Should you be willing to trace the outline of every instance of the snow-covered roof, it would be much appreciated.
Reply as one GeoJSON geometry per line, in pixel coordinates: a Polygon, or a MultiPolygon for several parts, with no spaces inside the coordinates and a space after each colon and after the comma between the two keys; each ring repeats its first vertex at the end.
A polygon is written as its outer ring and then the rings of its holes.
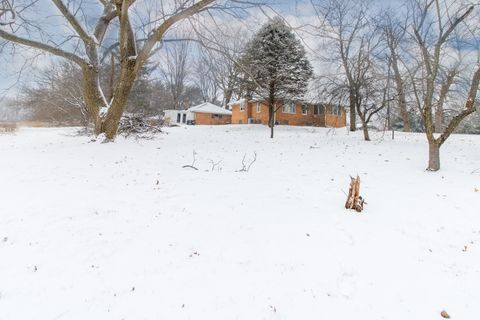
{"type": "Polygon", "coordinates": [[[196,106],[191,107],[186,111],[192,112],[217,114],[226,115],[232,115],[232,112],[230,111],[210,103],[206,102],[196,106]]]}
{"type": "MultiPolygon", "coordinates": [[[[264,101],[265,99],[257,95],[256,95],[252,97],[247,101],[251,102],[264,101]]],[[[245,98],[242,98],[235,101],[230,102],[226,105],[231,106],[235,104],[239,104],[245,101],[245,98]]]]}
{"type": "Polygon", "coordinates": [[[244,98],[234,101],[229,102],[227,105],[230,106],[234,104],[239,104],[243,102],[244,102],[245,99],[244,98]]]}

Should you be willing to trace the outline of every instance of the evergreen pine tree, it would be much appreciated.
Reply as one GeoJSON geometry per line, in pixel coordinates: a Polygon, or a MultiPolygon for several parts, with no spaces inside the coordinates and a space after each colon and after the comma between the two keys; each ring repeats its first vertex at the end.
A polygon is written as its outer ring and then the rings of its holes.
{"type": "Polygon", "coordinates": [[[241,72],[245,74],[247,80],[245,83],[248,94],[253,94],[268,102],[269,118],[269,125],[271,129],[271,138],[273,138],[275,119],[274,115],[279,107],[279,102],[301,99],[306,91],[308,83],[313,74],[312,67],[306,56],[305,50],[301,43],[295,36],[290,27],[287,26],[281,18],[278,17],[271,20],[263,26],[254,37],[247,45],[245,52],[240,62],[241,68],[241,72]]]}

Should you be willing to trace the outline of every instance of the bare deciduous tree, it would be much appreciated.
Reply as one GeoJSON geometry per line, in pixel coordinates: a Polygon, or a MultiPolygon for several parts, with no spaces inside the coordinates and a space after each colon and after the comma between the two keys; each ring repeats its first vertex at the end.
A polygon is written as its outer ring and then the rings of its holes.
{"type": "Polygon", "coordinates": [[[480,36],[475,17],[479,17],[474,5],[465,5],[460,1],[455,1],[452,5],[451,1],[433,0],[413,0],[411,36],[417,47],[420,63],[420,67],[410,71],[414,80],[414,91],[418,107],[421,112],[424,127],[429,146],[429,160],[427,170],[436,171],[440,169],[440,148],[464,118],[475,112],[476,100],[480,82],[480,64],[477,57],[476,67],[472,68],[470,79],[464,100],[462,109],[454,116],[437,136],[434,134],[435,130],[434,116],[435,98],[439,97],[437,105],[446,99],[448,93],[449,82],[453,81],[454,72],[448,73],[442,82],[442,66],[446,63],[447,53],[453,37],[461,37],[465,43],[470,39],[475,39],[480,36]]]}
{"type": "Polygon", "coordinates": [[[350,131],[356,131],[356,117],[357,103],[360,98],[356,96],[357,92],[354,71],[352,65],[355,63],[358,56],[358,51],[361,47],[362,32],[368,26],[367,15],[368,9],[366,1],[350,0],[338,0],[316,1],[312,0],[312,4],[315,10],[319,23],[317,27],[320,36],[326,40],[326,49],[325,54],[322,58],[329,62],[340,66],[342,70],[342,74],[346,79],[349,93],[350,131]]]}
{"type": "Polygon", "coordinates": [[[29,118],[36,121],[46,121],[66,125],[81,125],[87,127],[89,117],[87,108],[82,95],[82,86],[81,82],[82,76],[80,68],[74,63],[67,61],[62,61],[61,63],[53,65],[41,71],[35,78],[35,85],[31,85],[23,88],[20,95],[20,106],[25,111],[29,113],[29,118]]]}
{"type": "Polygon", "coordinates": [[[178,110],[184,108],[181,99],[184,92],[188,74],[187,70],[189,66],[189,50],[190,46],[188,41],[180,41],[167,44],[164,51],[164,56],[160,65],[160,72],[164,81],[170,92],[172,103],[171,108],[178,110]]]}
{"type": "Polygon", "coordinates": [[[223,98],[222,105],[226,108],[234,95],[240,98],[242,85],[241,74],[238,62],[247,44],[249,31],[239,24],[238,26],[227,26],[229,27],[219,26],[214,30],[209,30],[208,37],[201,38],[202,49],[205,66],[209,71],[208,75],[214,83],[214,86],[221,91],[223,98]]]}
{"type": "Polygon", "coordinates": [[[196,84],[200,90],[202,96],[202,100],[205,102],[216,103],[219,89],[217,85],[218,84],[215,77],[216,67],[216,61],[213,61],[207,51],[200,50],[200,52],[196,62],[195,69],[195,74],[194,78],[196,84]]]}
{"type": "Polygon", "coordinates": [[[406,86],[403,74],[401,70],[400,52],[401,48],[400,48],[405,36],[408,16],[403,21],[398,18],[391,12],[387,11],[382,13],[379,23],[380,28],[383,34],[383,39],[387,46],[388,50],[388,54],[393,72],[393,77],[397,94],[398,109],[402,120],[404,132],[410,132],[411,130],[408,108],[407,109],[406,86]]]}
{"type": "MultiPolygon", "coordinates": [[[[136,0],[99,0],[96,9],[101,8],[102,12],[92,27],[90,22],[94,17],[90,14],[94,9],[85,7],[83,2],[51,0],[67,24],[71,34],[61,34],[60,44],[58,38],[33,37],[28,28],[29,24],[25,12],[18,20],[10,32],[5,28],[0,27],[0,37],[16,44],[37,49],[74,62],[81,67],[84,99],[95,126],[95,134],[105,133],[107,139],[113,139],[117,132],[119,121],[125,109],[129,94],[140,69],[149,58],[156,45],[162,40],[171,27],[183,20],[204,11],[214,4],[216,0],[187,0],[162,3],[155,19],[146,22],[150,27],[150,31],[145,39],[141,44],[136,41],[135,29],[131,16],[132,9],[135,5],[136,0]],[[105,34],[114,21],[118,22],[118,32],[117,37],[119,45],[120,66],[119,79],[115,84],[115,88],[112,101],[107,101],[100,85],[99,77],[100,67],[100,49],[104,46],[105,34]],[[84,15],[89,12],[88,18],[84,15]]],[[[39,29],[43,36],[49,35],[47,31],[39,29]]],[[[30,9],[34,10],[36,6],[32,5],[30,9]]]]}

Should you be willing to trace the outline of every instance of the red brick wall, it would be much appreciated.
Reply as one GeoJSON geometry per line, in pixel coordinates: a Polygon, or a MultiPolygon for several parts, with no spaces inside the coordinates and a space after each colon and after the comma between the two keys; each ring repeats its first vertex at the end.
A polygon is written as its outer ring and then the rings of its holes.
{"type": "Polygon", "coordinates": [[[215,118],[214,119],[213,114],[207,113],[201,113],[195,112],[195,124],[198,125],[215,125],[228,124],[232,123],[232,116],[228,115],[221,115],[221,118],[215,118]]]}
{"type": "Polygon", "coordinates": [[[260,112],[257,112],[257,102],[251,102],[250,104],[249,102],[250,108],[250,114],[252,119],[254,119],[254,123],[268,124],[268,105],[263,103],[260,103],[260,112]]]}
{"type": "MultiPolygon", "coordinates": [[[[307,110],[307,114],[302,114],[302,104],[298,103],[296,106],[296,113],[284,113],[282,106],[276,111],[276,122],[280,124],[285,124],[297,126],[342,127],[346,125],[346,116],[345,111],[343,108],[340,116],[331,115],[331,111],[328,105],[325,109],[326,113],[319,114],[315,114],[312,106],[310,105],[307,110]]],[[[256,106],[256,102],[250,102],[245,104],[245,110],[240,112],[240,105],[236,104],[232,105],[232,123],[237,124],[247,124],[250,117],[254,123],[268,124],[268,104],[261,102],[261,109],[259,113],[257,113],[256,106]]]]}
{"type": "Polygon", "coordinates": [[[280,124],[285,124],[297,126],[324,126],[324,114],[314,115],[312,107],[307,108],[307,114],[302,114],[302,104],[296,104],[295,109],[295,114],[291,113],[283,113],[283,106],[278,109],[276,113],[276,121],[280,124]]]}
{"type": "Polygon", "coordinates": [[[330,107],[327,107],[328,112],[326,113],[325,118],[325,126],[328,127],[333,127],[337,128],[346,126],[346,113],[345,108],[341,108],[341,112],[340,116],[336,116],[332,114],[331,115],[330,109],[331,111],[330,107]]]}
{"type": "Polygon", "coordinates": [[[248,115],[247,108],[247,104],[245,104],[245,109],[244,111],[240,111],[240,105],[239,103],[237,104],[232,105],[232,123],[235,124],[246,124],[248,121],[248,115]]]}

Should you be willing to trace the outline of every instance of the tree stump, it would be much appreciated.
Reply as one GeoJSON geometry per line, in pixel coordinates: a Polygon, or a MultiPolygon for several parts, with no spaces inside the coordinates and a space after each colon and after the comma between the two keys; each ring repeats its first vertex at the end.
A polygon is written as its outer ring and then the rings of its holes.
{"type": "Polygon", "coordinates": [[[356,212],[360,212],[363,210],[364,200],[360,195],[360,179],[358,174],[356,178],[350,177],[351,180],[350,185],[348,197],[344,207],[347,209],[352,209],[358,211],[356,212]]]}

